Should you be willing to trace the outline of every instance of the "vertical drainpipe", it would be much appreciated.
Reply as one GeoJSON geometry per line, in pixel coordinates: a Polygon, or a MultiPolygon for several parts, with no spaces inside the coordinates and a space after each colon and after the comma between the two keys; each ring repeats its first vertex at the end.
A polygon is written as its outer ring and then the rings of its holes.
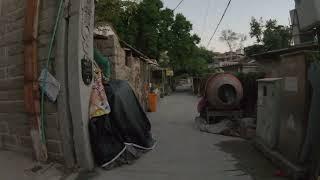
{"type": "Polygon", "coordinates": [[[47,151],[45,140],[41,139],[41,134],[40,109],[40,102],[38,76],[38,53],[37,48],[38,30],[39,8],[40,0],[28,0],[28,3],[26,3],[26,9],[24,31],[24,98],[25,110],[31,123],[31,130],[30,132],[32,140],[34,152],[37,160],[42,162],[47,161],[48,156],[47,151]]]}

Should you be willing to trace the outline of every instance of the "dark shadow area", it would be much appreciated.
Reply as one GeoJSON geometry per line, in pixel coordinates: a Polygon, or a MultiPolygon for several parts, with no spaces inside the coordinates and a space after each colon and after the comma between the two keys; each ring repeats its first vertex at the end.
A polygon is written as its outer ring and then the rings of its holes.
{"type": "Polygon", "coordinates": [[[234,170],[232,169],[226,171],[232,171],[241,170],[245,172],[254,178],[254,180],[289,180],[286,178],[282,177],[278,177],[274,174],[276,173],[278,169],[267,159],[258,151],[257,151],[251,143],[247,141],[239,139],[240,140],[235,140],[223,141],[215,145],[220,148],[220,150],[225,152],[231,154],[232,156],[235,160],[237,169],[234,170]]]}
{"type": "Polygon", "coordinates": [[[232,85],[226,84],[220,87],[218,91],[218,95],[221,101],[222,101],[226,104],[234,104],[237,97],[237,93],[235,88],[232,85]]]}

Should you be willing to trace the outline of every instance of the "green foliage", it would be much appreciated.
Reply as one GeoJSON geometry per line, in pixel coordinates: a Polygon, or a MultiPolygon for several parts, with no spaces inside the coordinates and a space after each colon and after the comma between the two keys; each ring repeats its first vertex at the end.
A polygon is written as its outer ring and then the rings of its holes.
{"type": "Polygon", "coordinates": [[[263,21],[261,17],[259,21],[253,17],[252,18],[250,24],[250,37],[253,38],[254,36],[259,44],[262,40],[262,36],[263,32],[262,27],[263,29],[263,21]]]}
{"type": "Polygon", "coordinates": [[[263,34],[263,42],[265,46],[266,50],[273,50],[277,49],[286,48],[290,46],[291,42],[291,37],[292,37],[290,28],[286,26],[278,25],[276,20],[270,20],[268,21],[267,21],[265,26],[266,28],[263,34]]]}
{"type": "Polygon", "coordinates": [[[212,61],[213,54],[204,48],[200,48],[196,45],[200,42],[200,38],[196,35],[191,33],[192,29],[192,25],[183,14],[174,14],[173,10],[167,8],[163,8],[163,4],[161,0],[144,0],[140,1],[124,0],[99,0],[96,6],[96,24],[111,23],[116,30],[120,38],[141,51],[149,57],[157,59],[162,66],[166,67],[170,67],[174,70],[176,74],[182,73],[197,74],[207,70],[207,64],[212,61]]]}
{"type": "Polygon", "coordinates": [[[278,25],[277,20],[272,19],[268,20],[264,23],[262,19],[258,20],[253,17],[252,17],[250,25],[250,35],[251,37],[255,37],[257,43],[262,43],[263,48],[260,47],[262,46],[255,46],[248,48],[251,50],[257,50],[255,51],[257,52],[252,54],[261,53],[260,50],[264,49],[264,51],[268,51],[290,47],[291,44],[292,34],[290,27],[281,25],[278,25]]]}
{"type": "Polygon", "coordinates": [[[213,58],[217,55],[213,52],[208,50],[204,47],[200,47],[196,49],[196,52],[197,56],[205,60],[206,60],[207,63],[213,63],[213,58]]]}

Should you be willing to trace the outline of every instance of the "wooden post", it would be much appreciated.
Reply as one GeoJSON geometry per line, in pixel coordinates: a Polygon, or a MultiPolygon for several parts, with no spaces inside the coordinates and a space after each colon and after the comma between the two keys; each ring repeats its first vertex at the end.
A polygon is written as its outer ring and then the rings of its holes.
{"type": "Polygon", "coordinates": [[[47,150],[45,142],[41,139],[40,104],[40,98],[38,78],[38,55],[37,46],[38,30],[38,26],[39,8],[40,0],[27,0],[26,7],[25,21],[24,34],[24,99],[25,109],[29,116],[31,123],[31,129],[30,133],[32,139],[34,152],[37,160],[43,162],[47,160],[47,150]]]}

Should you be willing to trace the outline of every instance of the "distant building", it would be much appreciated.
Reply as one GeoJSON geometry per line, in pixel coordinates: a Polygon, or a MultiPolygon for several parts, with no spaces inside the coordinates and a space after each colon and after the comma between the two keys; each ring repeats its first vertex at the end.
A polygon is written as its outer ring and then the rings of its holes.
{"type": "Polygon", "coordinates": [[[236,52],[217,53],[217,56],[215,56],[212,63],[208,65],[208,68],[213,69],[218,69],[227,72],[235,73],[240,72],[248,73],[251,72],[257,72],[257,66],[254,60],[253,60],[248,57],[244,56],[242,51],[241,50],[237,50],[236,52]]]}
{"type": "Polygon", "coordinates": [[[215,56],[213,60],[216,61],[220,62],[229,61],[233,61],[238,59],[245,56],[243,54],[242,55],[240,51],[237,52],[227,52],[220,54],[222,53],[217,54],[217,56],[215,56]]]}

